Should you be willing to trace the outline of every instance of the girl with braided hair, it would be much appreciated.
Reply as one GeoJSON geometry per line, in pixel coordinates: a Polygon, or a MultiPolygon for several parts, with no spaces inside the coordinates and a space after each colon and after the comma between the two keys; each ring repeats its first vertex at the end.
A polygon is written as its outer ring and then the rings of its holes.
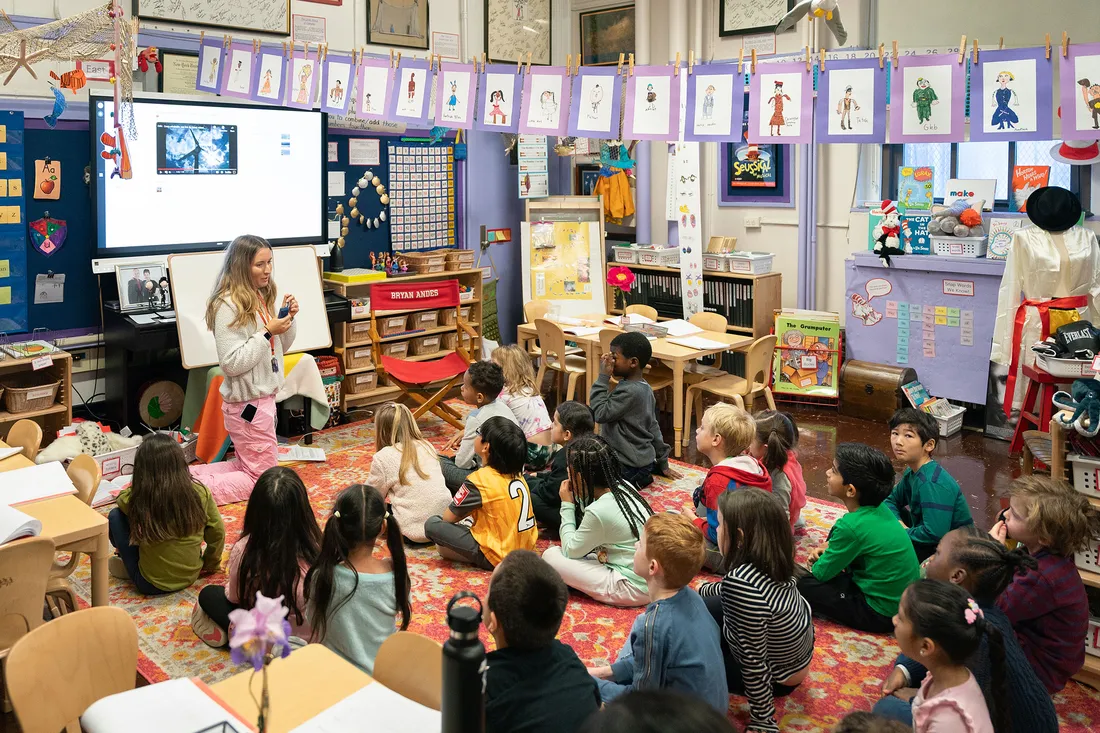
{"type": "Polygon", "coordinates": [[[566,584],[605,604],[627,607],[643,606],[649,602],[647,583],[633,570],[635,545],[652,510],[632,485],[621,477],[620,464],[612,448],[603,438],[593,434],[576,438],[567,448],[568,479],[561,484],[561,546],[550,546],[542,557],[559,572],[566,584]]]}
{"type": "MultiPolygon", "coordinates": [[[[1003,640],[1003,664],[1007,697],[998,697],[1015,730],[1039,733],[1055,733],[1058,729],[1058,721],[1051,699],[1020,646],[1006,615],[996,607],[996,600],[1018,574],[1034,570],[1037,561],[1020,549],[1010,551],[973,525],[951,531],[941,540],[935,553],[924,565],[926,577],[958,585],[968,592],[981,609],[987,625],[999,631],[1003,640]]],[[[913,716],[909,699],[924,680],[927,670],[922,663],[903,654],[882,687],[886,696],[875,705],[874,713],[912,725],[913,716]]],[[[992,711],[994,695],[999,694],[992,685],[995,651],[990,644],[991,637],[984,637],[975,653],[965,663],[980,686],[992,711]]],[[[998,733],[1006,730],[998,727],[998,733]]]]}

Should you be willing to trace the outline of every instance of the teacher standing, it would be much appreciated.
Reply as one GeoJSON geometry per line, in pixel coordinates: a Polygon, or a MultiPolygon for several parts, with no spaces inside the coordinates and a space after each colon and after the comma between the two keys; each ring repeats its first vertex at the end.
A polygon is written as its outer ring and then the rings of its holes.
{"type": "Polygon", "coordinates": [[[276,305],[276,285],[272,277],[273,250],[265,239],[250,234],[236,237],[226,250],[224,263],[208,302],[205,317],[206,325],[214,334],[217,353],[224,380],[220,390],[225,428],[233,442],[235,457],[232,461],[193,467],[192,474],[210,489],[218,505],[247,500],[260,474],[277,465],[276,394],[283,384],[283,357],[294,341],[296,332],[295,316],[300,307],[292,294],[283,295],[282,307],[288,310],[284,317],[278,317],[280,310],[276,305]]]}

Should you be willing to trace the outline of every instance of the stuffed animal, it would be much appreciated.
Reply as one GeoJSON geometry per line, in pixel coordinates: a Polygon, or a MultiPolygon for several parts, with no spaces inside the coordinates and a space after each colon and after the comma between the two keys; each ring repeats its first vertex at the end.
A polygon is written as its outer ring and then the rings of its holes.
{"type": "Polygon", "coordinates": [[[884,200],[881,207],[883,216],[882,220],[872,229],[872,234],[875,241],[874,252],[882,258],[884,266],[890,267],[890,256],[894,255],[911,253],[912,249],[909,243],[910,231],[907,222],[901,218],[901,214],[893,201],[889,200],[884,200]],[[902,233],[906,238],[906,243],[903,249],[901,242],[902,233]]]}
{"type": "Polygon", "coordinates": [[[1083,437],[1094,438],[1100,431],[1100,382],[1092,378],[1083,378],[1073,381],[1071,394],[1061,390],[1055,394],[1052,401],[1056,407],[1060,409],[1055,418],[1065,428],[1073,427],[1083,437]],[[1061,410],[1073,410],[1071,416],[1066,417],[1061,410]]]}
{"type": "Polygon", "coordinates": [[[140,436],[124,437],[113,432],[103,433],[95,422],[85,421],[77,424],[76,428],[77,434],[60,437],[38,453],[35,460],[39,464],[69,460],[82,453],[86,453],[94,456],[139,445],[142,440],[140,436]]]}
{"type": "Polygon", "coordinates": [[[932,218],[929,222],[928,227],[929,234],[934,235],[960,237],[981,237],[985,235],[982,220],[981,207],[984,202],[980,201],[971,202],[959,199],[949,206],[936,205],[932,207],[932,218]]]}
{"type": "Polygon", "coordinates": [[[837,0],[802,0],[782,18],[776,28],[776,33],[780,33],[793,28],[796,23],[809,14],[816,18],[825,17],[825,23],[836,39],[839,46],[844,46],[847,38],[847,34],[840,17],[840,13],[837,0]]]}

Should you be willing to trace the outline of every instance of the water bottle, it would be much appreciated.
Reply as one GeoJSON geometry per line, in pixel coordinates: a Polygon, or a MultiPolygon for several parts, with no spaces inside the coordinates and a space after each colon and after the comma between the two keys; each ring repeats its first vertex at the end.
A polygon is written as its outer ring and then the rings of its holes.
{"type": "Polygon", "coordinates": [[[450,629],[450,636],[443,646],[442,681],[442,733],[484,733],[484,697],[486,658],[485,649],[478,636],[482,615],[481,600],[471,592],[462,590],[452,598],[447,607],[447,622],[450,629]],[[477,601],[477,606],[455,604],[464,598],[471,598],[477,601]]]}

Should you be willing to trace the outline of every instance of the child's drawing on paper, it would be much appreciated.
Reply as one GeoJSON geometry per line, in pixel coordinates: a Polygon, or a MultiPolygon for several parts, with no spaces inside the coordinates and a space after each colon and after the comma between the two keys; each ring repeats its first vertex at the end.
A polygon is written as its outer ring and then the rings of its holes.
{"type": "Polygon", "coordinates": [[[371,95],[370,93],[366,93],[363,102],[363,110],[366,112],[372,112],[374,111],[372,106],[371,95]]]}
{"type": "Polygon", "coordinates": [[[217,70],[219,59],[219,53],[217,49],[212,49],[209,61],[209,71],[207,75],[206,82],[209,85],[213,85],[216,83],[217,75],[217,70]]]}
{"type": "Polygon", "coordinates": [[[270,96],[272,87],[272,78],[273,74],[271,69],[266,69],[264,72],[263,80],[260,91],[260,94],[264,96],[270,96]]]}
{"type": "Polygon", "coordinates": [[[314,69],[312,60],[306,59],[296,59],[295,64],[297,71],[298,88],[296,94],[295,99],[298,104],[308,104],[312,102],[312,95],[313,87],[311,83],[314,69]]]}
{"type": "Polygon", "coordinates": [[[716,89],[713,84],[706,87],[703,103],[702,115],[704,120],[709,120],[713,118],[713,114],[715,102],[714,96],[716,89]]]}
{"type": "Polygon", "coordinates": [[[386,105],[390,70],[388,66],[382,67],[363,65],[360,69],[358,93],[359,101],[359,113],[377,115],[382,113],[386,105]]]}
{"type": "Polygon", "coordinates": [[[1087,78],[1083,78],[1077,81],[1081,88],[1082,100],[1092,119],[1092,129],[1100,129],[1100,82],[1093,83],[1087,78]]]}
{"type": "Polygon", "coordinates": [[[594,119],[598,114],[600,105],[604,97],[604,90],[598,82],[592,88],[589,95],[589,102],[591,106],[591,115],[594,119]]]}
{"type": "Polygon", "coordinates": [[[923,77],[917,78],[916,87],[913,93],[911,106],[916,109],[919,122],[923,124],[930,121],[932,116],[932,105],[939,105],[939,99],[929,81],[923,77]]]}
{"type": "Polygon", "coordinates": [[[658,97],[655,91],[652,83],[647,85],[646,93],[647,111],[654,111],[657,109],[656,104],[658,97]]]}
{"type": "Polygon", "coordinates": [[[338,105],[342,104],[345,92],[340,79],[337,79],[328,94],[329,100],[332,105],[338,105]]]}
{"type": "Polygon", "coordinates": [[[544,90],[541,95],[540,100],[543,116],[543,121],[549,125],[557,124],[558,119],[558,112],[559,106],[555,98],[554,92],[550,90],[544,90]]]}
{"type": "Polygon", "coordinates": [[[853,108],[858,111],[862,108],[853,97],[853,87],[848,85],[845,89],[844,95],[839,101],[837,107],[837,114],[841,116],[840,123],[841,130],[852,130],[852,117],[851,115],[853,108]]]}
{"type": "Polygon", "coordinates": [[[453,115],[458,104],[457,87],[457,81],[452,80],[450,84],[450,94],[447,101],[447,105],[451,114],[453,115]]]}
{"type": "Polygon", "coordinates": [[[415,96],[416,82],[415,75],[415,71],[410,74],[409,80],[407,86],[407,100],[413,100],[415,96]]]}
{"type": "Polygon", "coordinates": [[[501,106],[507,104],[502,90],[495,90],[490,94],[489,101],[490,108],[489,117],[492,124],[507,125],[507,115],[501,106]]]}
{"type": "Polygon", "coordinates": [[[1015,124],[1019,123],[1019,117],[1010,107],[1010,103],[1014,102],[1014,106],[1020,106],[1019,97],[1014,89],[1008,86],[1010,82],[1015,82],[1015,76],[1009,71],[1005,70],[998,73],[996,80],[997,86],[992,95],[992,104],[995,108],[990,124],[1000,130],[1012,129],[1015,124]]]}
{"type": "Polygon", "coordinates": [[[769,105],[774,107],[773,112],[769,121],[769,134],[772,136],[781,136],[781,130],[786,124],[786,120],[784,116],[784,100],[788,101],[792,101],[791,97],[784,92],[784,81],[777,80],[774,84],[773,94],[769,101],[769,105]]]}

